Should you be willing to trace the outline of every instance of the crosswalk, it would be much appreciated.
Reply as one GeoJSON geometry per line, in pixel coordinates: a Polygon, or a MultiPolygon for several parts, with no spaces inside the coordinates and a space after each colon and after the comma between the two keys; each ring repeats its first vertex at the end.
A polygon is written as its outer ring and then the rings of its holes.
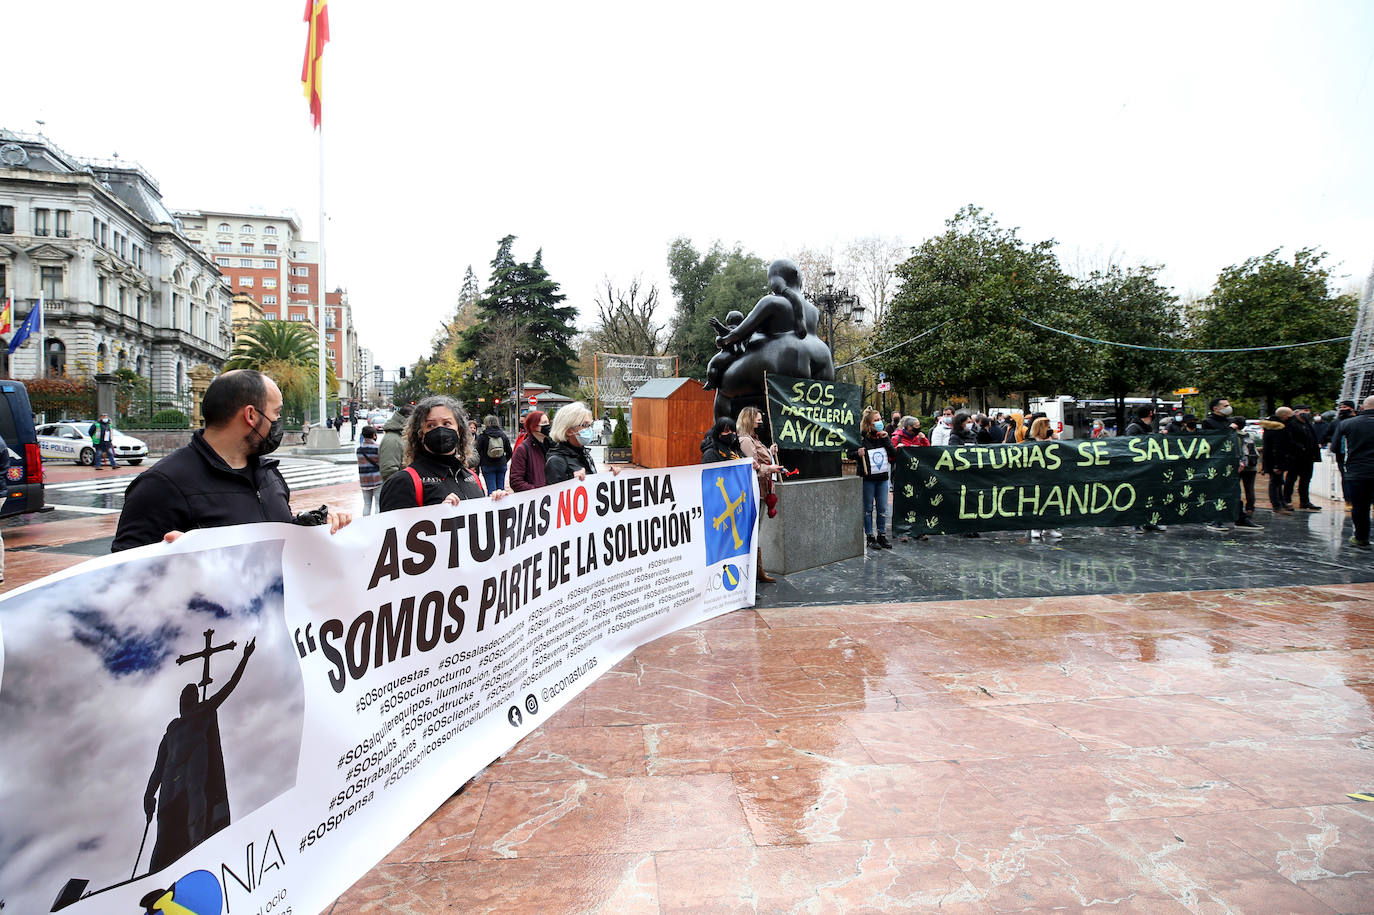
{"type": "MultiPolygon", "coordinates": [[[[120,510],[109,504],[111,497],[121,497],[136,475],[111,476],[95,476],[91,479],[47,484],[45,488],[45,502],[56,509],[92,514],[116,513],[120,510]],[[66,504],[86,501],[105,504],[66,504]]],[[[336,464],[323,461],[295,458],[281,458],[280,469],[292,492],[352,482],[356,483],[358,476],[355,464],[336,464]]]]}

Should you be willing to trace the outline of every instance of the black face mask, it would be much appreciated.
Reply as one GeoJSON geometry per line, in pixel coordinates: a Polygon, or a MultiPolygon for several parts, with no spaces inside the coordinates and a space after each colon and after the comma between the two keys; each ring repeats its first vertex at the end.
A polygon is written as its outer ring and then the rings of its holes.
{"type": "Polygon", "coordinates": [[[284,436],[284,423],[280,416],[276,420],[270,422],[269,429],[265,436],[261,434],[254,428],[254,433],[259,435],[260,439],[256,452],[259,457],[265,456],[277,450],[284,436]]]}
{"type": "Polygon", "coordinates": [[[547,437],[551,431],[551,424],[544,424],[539,427],[539,433],[542,435],[547,437]]]}
{"type": "Polygon", "coordinates": [[[432,429],[423,436],[422,441],[425,448],[430,452],[437,455],[447,455],[452,453],[458,446],[460,442],[458,432],[451,428],[441,426],[432,429]]]}
{"type": "Polygon", "coordinates": [[[734,451],[738,451],[739,445],[739,440],[738,435],[734,434],[721,435],[719,440],[722,447],[727,450],[734,451]]]}

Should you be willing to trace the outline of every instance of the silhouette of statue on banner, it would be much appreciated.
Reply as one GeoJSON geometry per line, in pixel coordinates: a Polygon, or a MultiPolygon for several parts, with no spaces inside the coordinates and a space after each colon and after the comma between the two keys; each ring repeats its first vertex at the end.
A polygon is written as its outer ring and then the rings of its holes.
{"type": "MultiPolygon", "coordinates": [[[[778,259],[768,269],[769,294],[760,299],[746,317],[736,310],[729,313],[723,322],[713,317],[709,321],[718,334],[715,342],[719,351],[708,363],[705,389],[715,390],[714,416],[735,418],[746,405],[759,408],[764,420],[757,431],[765,445],[772,442],[764,377],[766,372],[797,378],[834,381],[834,364],[829,348],[818,333],[820,310],[803,295],[799,267],[788,259],[778,259]]],[[[799,469],[803,478],[839,475],[839,455],[824,455],[807,452],[788,452],[781,463],[799,469]]]]}
{"type": "Polygon", "coordinates": [[[207,699],[203,692],[211,681],[209,670],[211,654],[235,648],[235,642],[211,648],[212,629],[205,631],[206,649],[177,659],[179,664],[198,658],[204,659],[204,673],[199,684],[187,684],[180,693],[180,716],[170,722],[161,741],[144,796],[144,811],[150,822],[156,809],[157,831],[149,869],[153,873],[174,862],[209,837],[231,824],[223,754],[217,711],[239,683],[255,646],[255,639],[249,641],[232,676],[223,687],[207,699]]]}

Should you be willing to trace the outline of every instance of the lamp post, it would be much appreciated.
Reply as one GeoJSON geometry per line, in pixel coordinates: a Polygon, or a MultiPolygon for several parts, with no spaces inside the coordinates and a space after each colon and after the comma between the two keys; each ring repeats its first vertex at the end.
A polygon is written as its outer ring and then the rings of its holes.
{"type": "Polygon", "coordinates": [[[851,320],[858,325],[863,322],[865,310],[858,297],[851,294],[847,287],[836,288],[836,272],[832,269],[827,269],[822,275],[824,282],[823,292],[811,294],[812,302],[823,311],[827,318],[827,343],[834,363],[834,331],[835,313],[842,308],[841,320],[851,320]]]}

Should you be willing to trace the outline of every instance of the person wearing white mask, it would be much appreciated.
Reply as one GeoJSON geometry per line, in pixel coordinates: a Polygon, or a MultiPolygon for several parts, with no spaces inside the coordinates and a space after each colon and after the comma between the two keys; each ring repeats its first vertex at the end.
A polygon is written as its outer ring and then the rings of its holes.
{"type": "Polygon", "coordinates": [[[931,445],[936,446],[945,446],[950,444],[954,412],[952,408],[945,407],[931,434],[931,445]]]}

